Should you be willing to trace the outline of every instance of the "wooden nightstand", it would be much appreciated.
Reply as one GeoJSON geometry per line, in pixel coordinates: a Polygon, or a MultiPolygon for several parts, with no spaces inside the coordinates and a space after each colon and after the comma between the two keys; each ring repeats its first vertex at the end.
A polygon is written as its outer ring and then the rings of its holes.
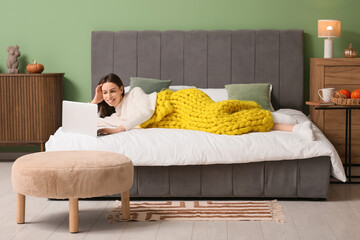
{"type": "MultiPolygon", "coordinates": [[[[336,90],[347,89],[351,91],[360,88],[360,58],[332,58],[328,59],[312,58],[310,61],[310,101],[315,102],[319,102],[318,89],[332,87],[336,90]]],[[[346,109],[331,111],[314,110],[316,109],[312,107],[310,109],[310,117],[315,124],[319,127],[335,147],[344,162],[345,158],[345,143],[346,117],[349,114],[345,114],[346,109]],[[345,111],[342,113],[339,111],[345,111]]],[[[352,124],[352,163],[360,164],[360,111],[354,111],[351,116],[352,124]]]]}
{"type": "Polygon", "coordinates": [[[63,84],[64,73],[45,73],[43,74],[0,74],[0,146],[23,145],[33,145],[40,144],[43,152],[45,143],[54,132],[61,126],[62,116],[63,84]]]}

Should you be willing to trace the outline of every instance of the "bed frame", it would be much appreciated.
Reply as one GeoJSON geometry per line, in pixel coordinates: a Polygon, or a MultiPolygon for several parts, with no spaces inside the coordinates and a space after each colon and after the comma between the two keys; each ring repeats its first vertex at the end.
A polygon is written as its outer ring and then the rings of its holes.
{"type": "MultiPolygon", "coordinates": [[[[91,54],[92,88],[93,93],[100,78],[111,72],[119,75],[123,81],[125,86],[130,84],[130,76],[136,76],[160,79],[172,79],[172,85],[187,85],[205,88],[223,88],[225,84],[236,83],[271,83],[273,87],[272,94],[272,103],[275,109],[282,108],[290,108],[303,110],[303,30],[243,30],[231,31],[219,30],[217,31],[121,31],[117,32],[101,31],[92,32],[91,54]]],[[[135,167],[134,183],[130,193],[132,197],[176,197],[207,198],[211,197],[222,198],[236,197],[287,198],[327,198],[330,179],[330,157],[325,156],[308,159],[283,160],[241,164],[226,164],[195,166],[175,166],[159,167],[139,166],[135,167]]]]}

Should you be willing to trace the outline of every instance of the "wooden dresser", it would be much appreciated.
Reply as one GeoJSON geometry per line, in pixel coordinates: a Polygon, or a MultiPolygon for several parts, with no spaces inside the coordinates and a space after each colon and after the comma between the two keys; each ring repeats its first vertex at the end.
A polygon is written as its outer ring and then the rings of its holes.
{"type": "Polygon", "coordinates": [[[63,84],[64,73],[45,73],[43,74],[0,74],[0,146],[23,145],[33,145],[40,144],[43,152],[45,143],[54,132],[61,126],[62,116],[63,84]]]}
{"type": "MultiPolygon", "coordinates": [[[[310,101],[319,101],[321,100],[318,95],[318,89],[333,87],[337,91],[341,89],[347,89],[351,91],[360,88],[360,58],[332,58],[328,59],[312,58],[310,61],[310,101]]],[[[345,137],[346,117],[345,110],[331,110],[333,111],[316,110],[312,107],[310,107],[310,117],[315,124],[319,127],[335,147],[344,162],[345,150],[345,137]]],[[[351,119],[352,127],[352,152],[352,163],[360,164],[360,111],[353,111],[351,119]]]]}

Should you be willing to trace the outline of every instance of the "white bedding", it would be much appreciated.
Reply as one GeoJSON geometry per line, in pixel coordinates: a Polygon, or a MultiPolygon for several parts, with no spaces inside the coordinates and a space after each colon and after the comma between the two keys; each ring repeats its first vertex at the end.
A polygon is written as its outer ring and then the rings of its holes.
{"type": "MultiPolygon", "coordinates": [[[[251,133],[237,136],[219,135],[199,131],[172,129],[161,129],[157,128],[149,129],[136,129],[112,135],[98,137],[96,138],[79,134],[63,133],[60,127],[55,134],[51,136],[46,145],[46,151],[83,150],[98,150],[115,152],[123,154],[129,157],[135,166],[159,166],[182,165],[200,165],[256,162],[271,160],[286,160],[308,158],[319,156],[330,156],[332,165],[331,172],[334,177],[342,181],[346,181],[344,170],[339,156],[332,144],[329,141],[314,124],[313,129],[316,135],[316,141],[311,141],[290,132],[272,131],[265,133],[251,133]]],[[[277,111],[295,118],[299,124],[309,119],[300,111],[289,109],[282,109],[277,111]]]]}

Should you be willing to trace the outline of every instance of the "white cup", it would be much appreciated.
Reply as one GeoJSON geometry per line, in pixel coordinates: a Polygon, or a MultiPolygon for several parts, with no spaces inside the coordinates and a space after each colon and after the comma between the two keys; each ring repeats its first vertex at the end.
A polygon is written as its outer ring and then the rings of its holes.
{"type": "Polygon", "coordinates": [[[319,97],[325,102],[330,102],[331,100],[331,98],[335,90],[335,88],[322,88],[324,89],[319,89],[318,92],[319,97]]]}

